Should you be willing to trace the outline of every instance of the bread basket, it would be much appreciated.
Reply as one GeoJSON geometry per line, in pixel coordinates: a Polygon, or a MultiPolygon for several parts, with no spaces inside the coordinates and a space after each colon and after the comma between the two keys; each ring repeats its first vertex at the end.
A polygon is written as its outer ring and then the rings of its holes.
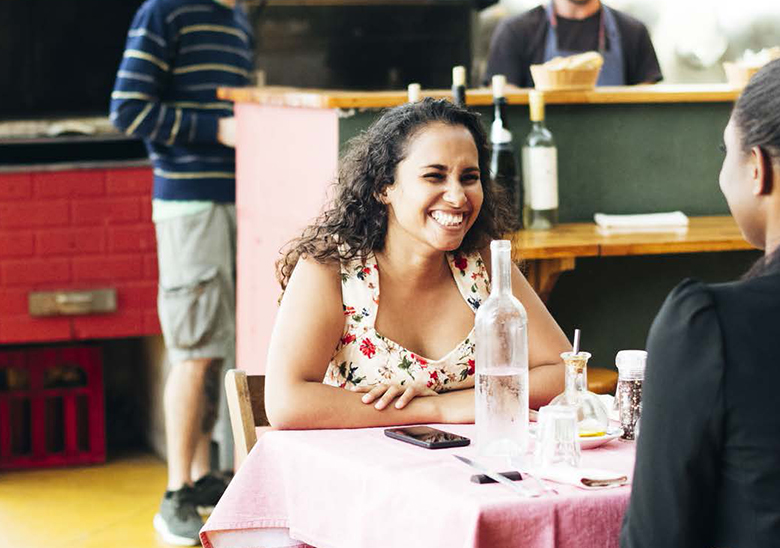
{"type": "Polygon", "coordinates": [[[739,63],[731,62],[724,62],[723,67],[726,74],[727,82],[732,86],[740,89],[745,87],[752,76],[756,74],[760,70],[761,66],[747,66],[739,63]]]}
{"type": "Polygon", "coordinates": [[[744,88],[752,77],[766,64],[776,59],[780,58],[780,46],[765,48],[757,52],[750,50],[746,50],[739,61],[735,62],[724,62],[723,67],[729,84],[738,89],[744,88]]]}
{"type": "Polygon", "coordinates": [[[547,91],[554,90],[589,90],[595,88],[603,62],[601,55],[596,52],[586,52],[586,53],[568,57],[557,57],[541,65],[531,65],[530,69],[536,89],[547,91]]]}

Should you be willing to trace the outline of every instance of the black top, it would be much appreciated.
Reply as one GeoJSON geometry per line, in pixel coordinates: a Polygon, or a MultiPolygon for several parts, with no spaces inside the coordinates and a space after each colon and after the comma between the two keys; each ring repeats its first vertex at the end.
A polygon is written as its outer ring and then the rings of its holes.
{"type": "MultiPolygon", "coordinates": [[[[522,14],[501,20],[492,37],[485,78],[486,83],[496,74],[504,74],[509,82],[521,87],[534,87],[529,65],[543,63],[546,38],[550,23],[544,7],[539,6],[522,14]]],[[[639,20],[614,9],[610,9],[615,16],[623,52],[626,85],[655,82],[662,80],[660,67],[647,28],[639,20]]],[[[600,11],[584,20],[570,20],[557,15],[559,48],[575,52],[598,51],[598,38],[599,20],[601,15],[600,11]]],[[[609,50],[611,46],[607,36],[605,47],[609,50]]]]}
{"type": "Polygon", "coordinates": [[[716,285],[686,280],[670,294],[653,324],[648,341],[648,357],[634,479],[629,508],[624,519],[620,545],[624,548],[717,548],[754,548],[780,545],[780,267],[771,272],[748,280],[716,285]]]}

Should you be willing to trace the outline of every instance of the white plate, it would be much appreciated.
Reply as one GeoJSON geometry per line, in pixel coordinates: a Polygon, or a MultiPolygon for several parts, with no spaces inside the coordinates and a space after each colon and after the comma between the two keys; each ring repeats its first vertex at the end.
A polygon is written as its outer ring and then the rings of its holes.
{"type": "Polygon", "coordinates": [[[618,427],[609,427],[606,433],[602,436],[586,437],[580,437],[580,446],[582,450],[592,449],[608,443],[618,438],[622,433],[622,429],[618,427]]]}
{"type": "MultiPolygon", "coordinates": [[[[587,437],[579,437],[581,450],[593,449],[606,444],[618,438],[622,433],[622,429],[618,427],[610,426],[605,434],[601,436],[587,437]]],[[[530,434],[535,437],[536,433],[536,423],[530,423],[530,434]]]]}

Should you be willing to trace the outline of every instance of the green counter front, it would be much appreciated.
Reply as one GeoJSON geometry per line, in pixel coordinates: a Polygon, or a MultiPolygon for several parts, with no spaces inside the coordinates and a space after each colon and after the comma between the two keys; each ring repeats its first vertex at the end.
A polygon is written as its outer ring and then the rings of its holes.
{"type": "MultiPolygon", "coordinates": [[[[691,216],[728,214],[728,207],[717,186],[722,156],[719,146],[737,91],[725,86],[639,86],[630,88],[601,88],[588,92],[558,92],[547,94],[547,125],[558,143],[560,215],[561,223],[592,221],[594,213],[643,213],[680,210],[691,216]]],[[[237,171],[237,203],[239,219],[238,264],[238,366],[256,373],[265,372],[265,357],[279,295],[273,267],[281,246],[295,236],[321,209],[336,172],[338,154],[348,140],[370,124],[384,108],[404,102],[404,92],[350,92],[265,88],[220,90],[223,97],[235,101],[238,124],[237,171]]],[[[624,348],[643,348],[651,321],[670,289],[686,276],[712,281],[729,280],[739,276],[760,255],[752,250],[721,253],[579,258],[576,269],[561,276],[548,300],[549,309],[569,335],[577,327],[583,329],[583,348],[593,353],[592,364],[614,368],[614,353],[624,348]]],[[[509,122],[518,147],[529,130],[527,90],[515,90],[507,95],[509,122]]],[[[467,104],[482,115],[487,129],[492,119],[491,97],[487,89],[468,92],[467,104]]],[[[423,91],[423,95],[445,97],[446,91],[423,91]]]]}

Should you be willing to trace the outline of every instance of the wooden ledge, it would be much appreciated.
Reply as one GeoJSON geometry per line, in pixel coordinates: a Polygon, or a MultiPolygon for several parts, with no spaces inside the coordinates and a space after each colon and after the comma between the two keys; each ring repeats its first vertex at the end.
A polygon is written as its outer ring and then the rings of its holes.
{"type": "Polygon", "coordinates": [[[577,257],[629,256],[750,250],[756,249],[744,239],[734,219],[729,216],[690,217],[690,226],[682,231],[619,233],[606,234],[599,231],[594,223],[579,223],[563,224],[546,231],[536,231],[524,230],[511,234],[513,260],[520,262],[528,280],[545,303],[561,274],[575,269],[577,257]]]}
{"type": "Polygon", "coordinates": [[[547,259],[571,257],[619,256],[709,252],[755,249],[743,237],[739,228],[731,216],[690,217],[690,225],[686,230],[661,232],[607,233],[600,232],[594,223],[580,223],[562,224],[551,230],[543,231],[522,230],[510,235],[513,242],[513,255],[516,260],[547,259]]]}
{"type": "MultiPolygon", "coordinates": [[[[350,91],[309,89],[269,86],[260,88],[219,88],[218,93],[219,98],[236,102],[253,103],[275,106],[312,108],[321,109],[382,108],[396,106],[407,101],[407,91],[350,91]]],[[[726,84],[709,84],[705,85],[650,85],[618,87],[601,87],[588,91],[564,91],[546,92],[547,104],[628,104],[734,102],[740,91],[726,84]]],[[[468,90],[466,100],[469,106],[484,106],[492,104],[492,92],[486,88],[468,90]]],[[[528,104],[529,89],[511,88],[507,92],[508,104],[528,104]]],[[[422,90],[423,97],[447,98],[451,97],[450,90],[422,90]]]]}

